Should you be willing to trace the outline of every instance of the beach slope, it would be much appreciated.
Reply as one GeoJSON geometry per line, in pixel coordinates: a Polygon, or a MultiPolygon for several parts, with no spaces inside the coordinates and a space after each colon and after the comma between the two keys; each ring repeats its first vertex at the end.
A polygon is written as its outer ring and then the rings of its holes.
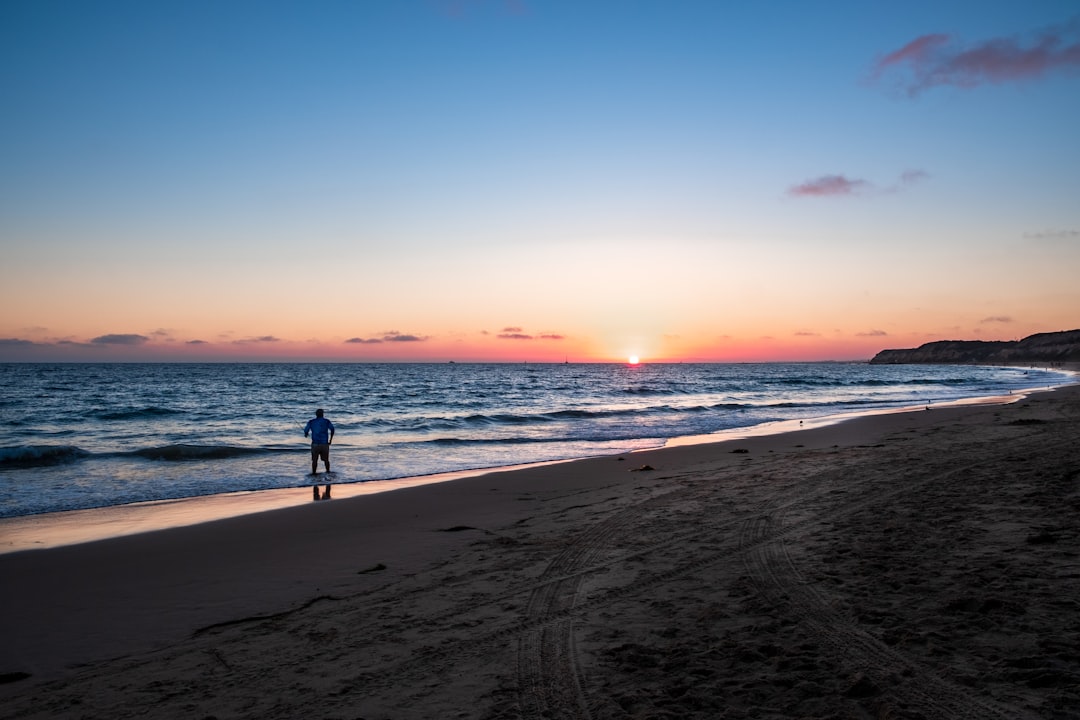
{"type": "Polygon", "coordinates": [[[804,431],[518,470],[359,498],[316,503],[161,532],[0,556],[1,715],[13,718],[615,718],[633,717],[1002,718],[1080,718],[1080,386],[1071,386],[1015,402],[882,415],[804,431]]]}

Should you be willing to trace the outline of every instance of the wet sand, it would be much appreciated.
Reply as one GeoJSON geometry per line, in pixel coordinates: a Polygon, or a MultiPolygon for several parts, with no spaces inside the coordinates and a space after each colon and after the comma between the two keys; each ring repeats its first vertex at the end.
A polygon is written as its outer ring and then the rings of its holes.
{"type": "Polygon", "coordinates": [[[63,547],[0,555],[0,674],[0,716],[17,718],[148,717],[163,718],[745,718],[1080,718],[1080,387],[1072,386],[1005,405],[950,408],[876,416],[804,431],[503,472],[376,495],[314,503],[168,530],[63,547]]]}

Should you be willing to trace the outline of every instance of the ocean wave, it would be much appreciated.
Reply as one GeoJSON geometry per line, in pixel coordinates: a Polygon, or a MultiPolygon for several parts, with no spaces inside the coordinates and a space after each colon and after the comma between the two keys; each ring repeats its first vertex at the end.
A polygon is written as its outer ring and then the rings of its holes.
{"type": "Polygon", "coordinates": [[[910,378],[901,380],[893,379],[877,379],[859,378],[855,379],[814,377],[784,378],[764,379],[760,381],[762,385],[775,386],[817,388],[826,388],[895,387],[899,388],[924,385],[961,386],[980,382],[974,378],[910,378]]]}
{"type": "Polygon", "coordinates": [[[180,411],[154,406],[142,408],[121,410],[102,410],[95,413],[94,417],[103,420],[132,420],[181,414],[183,413],[180,411]]]}
{"type": "Polygon", "coordinates": [[[181,444],[174,444],[165,446],[135,450],[124,454],[138,456],[151,460],[178,461],[219,459],[224,459],[271,452],[271,449],[230,446],[193,445],[181,444]]]}
{"type": "Polygon", "coordinates": [[[567,409],[542,413],[524,414],[501,413],[489,415],[476,414],[460,418],[430,418],[423,422],[411,425],[408,429],[419,430],[450,430],[462,428],[520,426],[548,424],[561,421],[584,421],[617,417],[631,417],[671,411],[671,407],[666,405],[657,407],[643,408],[596,410],[567,409]]]}
{"type": "Polygon", "coordinates": [[[591,421],[608,419],[653,417],[667,415],[678,415],[740,410],[755,407],[751,404],[723,402],[708,405],[676,406],[667,404],[628,408],[588,409],[566,409],[540,413],[524,414],[503,413],[489,414],[477,414],[461,417],[436,417],[410,418],[406,420],[381,420],[364,422],[365,426],[379,432],[432,432],[504,427],[518,427],[556,423],[587,423],[591,421]]]}
{"type": "Polygon", "coordinates": [[[980,383],[984,381],[976,378],[925,378],[910,380],[904,383],[908,385],[958,385],[960,386],[980,383]]]}
{"type": "Polygon", "coordinates": [[[847,407],[872,406],[884,405],[889,403],[878,400],[870,399],[857,399],[853,400],[830,401],[812,402],[785,402],[763,403],[758,407],[765,409],[773,409],[777,408],[788,409],[797,409],[801,408],[812,409],[830,408],[835,409],[841,409],[847,407]]]}
{"type": "Polygon", "coordinates": [[[621,415],[638,414],[640,410],[602,410],[598,411],[590,410],[562,410],[545,413],[541,416],[553,420],[562,420],[567,419],[578,420],[582,420],[606,418],[621,415]]]}
{"type": "Polygon", "coordinates": [[[622,394],[645,396],[664,396],[688,394],[687,390],[677,387],[670,387],[664,388],[652,386],[638,386],[634,387],[627,387],[622,390],[622,394]]]}
{"type": "MultiPolygon", "coordinates": [[[[474,414],[456,420],[466,426],[513,425],[522,425],[549,422],[553,419],[545,414],[531,414],[498,413],[494,414],[474,414]]],[[[443,421],[455,422],[455,419],[448,418],[443,421]]]]}
{"type": "Polygon", "coordinates": [[[796,378],[766,378],[759,381],[762,385],[776,385],[796,387],[833,387],[848,384],[848,382],[840,379],[832,379],[820,377],[800,377],[796,378]]]}
{"type": "Polygon", "coordinates": [[[377,417],[367,420],[359,421],[354,424],[358,427],[366,427],[377,431],[386,428],[396,428],[398,423],[388,418],[377,417]]]}
{"type": "Polygon", "coordinates": [[[553,419],[545,415],[547,414],[526,414],[500,413],[488,417],[491,423],[497,425],[526,425],[536,423],[544,423],[549,422],[553,419]]]}
{"type": "Polygon", "coordinates": [[[955,386],[961,386],[979,383],[981,380],[974,378],[913,378],[901,381],[879,380],[864,380],[851,383],[855,386],[865,386],[870,387],[891,386],[900,387],[930,385],[955,386]]]}
{"type": "Polygon", "coordinates": [[[642,437],[642,433],[623,433],[599,437],[562,437],[558,436],[542,437],[535,437],[507,436],[491,438],[441,437],[407,444],[421,446],[503,446],[548,444],[555,445],[570,443],[593,443],[648,439],[648,435],[642,437]]]}
{"type": "Polygon", "coordinates": [[[698,405],[676,406],[666,404],[635,408],[627,408],[604,410],[568,410],[545,413],[549,417],[561,419],[590,420],[594,419],[644,417],[650,416],[691,414],[724,410],[740,410],[753,406],[745,403],[725,403],[705,405],[698,405]]]}
{"type": "Polygon", "coordinates": [[[76,462],[92,454],[76,446],[17,446],[19,447],[0,448],[0,467],[22,468],[55,465],[76,462]]]}

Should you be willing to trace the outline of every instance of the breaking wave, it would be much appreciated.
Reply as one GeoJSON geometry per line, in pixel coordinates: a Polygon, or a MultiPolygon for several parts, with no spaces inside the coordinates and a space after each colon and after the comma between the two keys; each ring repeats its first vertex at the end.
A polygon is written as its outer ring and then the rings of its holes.
{"type": "Polygon", "coordinates": [[[274,452],[265,448],[254,448],[231,446],[173,444],[159,447],[140,449],[125,454],[139,456],[150,460],[177,461],[223,459],[274,452]]]}
{"type": "Polygon", "coordinates": [[[96,413],[95,418],[103,420],[134,420],[168,416],[182,414],[182,411],[153,406],[141,408],[118,410],[103,410],[96,413]]]}
{"type": "Polygon", "coordinates": [[[76,446],[20,446],[9,448],[0,448],[0,467],[22,468],[55,465],[76,462],[92,454],[76,446]]]}

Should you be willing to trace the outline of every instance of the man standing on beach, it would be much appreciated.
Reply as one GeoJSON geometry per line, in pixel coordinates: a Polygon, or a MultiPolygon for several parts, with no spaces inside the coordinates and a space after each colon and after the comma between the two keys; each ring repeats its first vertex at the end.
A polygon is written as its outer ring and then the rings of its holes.
{"type": "MultiPolygon", "coordinates": [[[[326,473],[330,473],[329,451],[335,432],[333,423],[325,418],[323,409],[317,409],[315,413],[317,417],[310,419],[304,429],[305,438],[311,433],[312,442],[311,447],[311,454],[312,476],[316,475],[318,461],[321,457],[325,467],[326,473]]],[[[327,482],[322,499],[330,499],[331,484],[327,482]]],[[[317,483],[313,488],[315,500],[320,500],[317,483]]]]}

